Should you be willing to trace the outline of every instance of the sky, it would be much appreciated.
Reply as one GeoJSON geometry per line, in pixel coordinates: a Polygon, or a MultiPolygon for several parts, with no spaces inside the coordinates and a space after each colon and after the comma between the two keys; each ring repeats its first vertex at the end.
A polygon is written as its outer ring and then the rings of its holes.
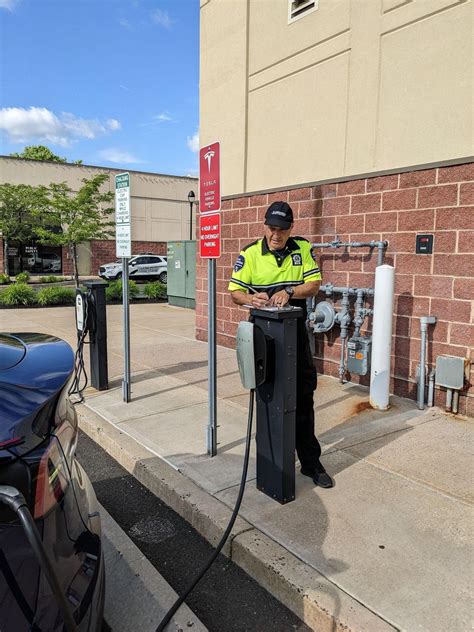
{"type": "Polygon", "coordinates": [[[198,171],[199,79],[199,0],[0,0],[0,155],[23,151],[26,145],[42,144],[48,146],[54,153],[71,161],[82,160],[84,164],[105,166],[166,174],[196,176],[198,171]]]}

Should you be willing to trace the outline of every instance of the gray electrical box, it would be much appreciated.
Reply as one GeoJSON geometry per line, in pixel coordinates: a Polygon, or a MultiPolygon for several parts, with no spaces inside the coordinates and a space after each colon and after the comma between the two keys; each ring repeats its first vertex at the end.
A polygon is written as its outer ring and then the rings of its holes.
{"type": "Polygon", "coordinates": [[[458,390],[462,390],[464,386],[464,382],[466,370],[466,366],[468,362],[467,358],[445,355],[439,355],[436,360],[436,372],[435,381],[438,386],[458,390]]]}
{"type": "Polygon", "coordinates": [[[370,367],[371,337],[361,336],[354,336],[347,341],[347,369],[348,371],[362,376],[367,374],[370,367]]]}
{"type": "Polygon", "coordinates": [[[196,241],[182,241],[168,242],[167,255],[167,287],[168,301],[170,305],[191,308],[195,308],[195,290],[196,268],[196,241]]]}

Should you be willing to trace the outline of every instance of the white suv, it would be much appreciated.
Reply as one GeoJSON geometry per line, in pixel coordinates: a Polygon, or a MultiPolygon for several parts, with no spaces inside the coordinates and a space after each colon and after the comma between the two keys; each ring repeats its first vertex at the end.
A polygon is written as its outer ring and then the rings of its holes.
{"type": "MultiPolygon", "coordinates": [[[[150,253],[145,253],[131,257],[128,262],[129,274],[129,279],[157,279],[163,283],[167,283],[167,257],[150,253]]],[[[122,278],[122,261],[102,265],[99,269],[99,276],[104,279],[109,280],[114,280],[122,278]]]]}

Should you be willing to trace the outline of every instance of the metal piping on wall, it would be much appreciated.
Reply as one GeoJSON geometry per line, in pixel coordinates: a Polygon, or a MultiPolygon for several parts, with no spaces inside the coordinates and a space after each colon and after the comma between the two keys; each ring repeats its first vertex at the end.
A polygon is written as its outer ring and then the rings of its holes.
{"type": "Polygon", "coordinates": [[[434,325],[437,321],[437,316],[424,316],[420,318],[421,336],[420,358],[419,367],[419,373],[417,397],[417,402],[419,410],[423,410],[425,406],[425,388],[426,366],[426,348],[428,325],[434,325]]]}
{"type": "Polygon", "coordinates": [[[312,243],[313,248],[358,248],[367,247],[371,249],[378,248],[377,259],[377,267],[383,264],[384,255],[388,245],[388,240],[377,241],[373,240],[368,242],[341,242],[337,234],[334,241],[330,242],[312,243]]]}

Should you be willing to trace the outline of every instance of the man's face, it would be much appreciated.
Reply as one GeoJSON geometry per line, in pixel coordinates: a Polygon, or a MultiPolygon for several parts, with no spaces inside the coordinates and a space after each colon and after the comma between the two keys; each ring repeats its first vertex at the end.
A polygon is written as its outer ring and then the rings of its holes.
{"type": "Polygon", "coordinates": [[[280,250],[284,248],[288,239],[289,239],[293,224],[288,229],[284,229],[279,227],[264,224],[264,233],[270,250],[280,250]]]}

